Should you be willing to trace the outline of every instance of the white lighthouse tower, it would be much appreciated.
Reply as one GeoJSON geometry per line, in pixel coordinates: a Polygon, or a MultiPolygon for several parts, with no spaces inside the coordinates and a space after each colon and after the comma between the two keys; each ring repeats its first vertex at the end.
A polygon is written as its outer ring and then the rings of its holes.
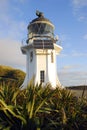
{"type": "Polygon", "coordinates": [[[62,49],[62,47],[61,46],[56,44],[56,43],[58,39],[54,37],[54,25],[46,18],[44,16],[42,12],[36,11],[37,18],[31,21],[29,25],[28,26],[28,38],[26,42],[26,45],[24,45],[21,47],[22,53],[26,55],[26,76],[23,84],[22,85],[23,88],[27,86],[29,82],[32,78],[34,75],[34,83],[37,84],[42,83],[44,85],[48,83],[49,83],[55,88],[57,84],[60,88],[61,85],[58,78],[57,74],[56,65],[56,55],[58,55],[62,49]]]}

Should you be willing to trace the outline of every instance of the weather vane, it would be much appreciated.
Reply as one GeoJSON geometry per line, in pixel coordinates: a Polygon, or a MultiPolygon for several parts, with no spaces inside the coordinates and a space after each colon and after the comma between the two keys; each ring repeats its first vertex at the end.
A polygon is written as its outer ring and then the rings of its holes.
{"type": "Polygon", "coordinates": [[[37,10],[36,11],[36,15],[39,17],[44,17],[44,16],[43,12],[41,12],[37,10]]]}

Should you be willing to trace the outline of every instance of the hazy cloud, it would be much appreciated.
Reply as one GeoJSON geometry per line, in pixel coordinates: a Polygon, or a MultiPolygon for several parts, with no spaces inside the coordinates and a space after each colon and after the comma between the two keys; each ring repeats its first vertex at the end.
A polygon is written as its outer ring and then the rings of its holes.
{"type": "Polygon", "coordinates": [[[86,33],[83,37],[84,40],[87,40],[87,35],[86,33]]]}
{"type": "Polygon", "coordinates": [[[72,0],[72,2],[75,8],[80,8],[84,6],[87,6],[87,0],[72,0]]]}
{"type": "Polygon", "coordinates": [[[69,54],[62,53],[57,57],[61,57],[61,58],[69,56],[67,55],[69,54]]]}
{"type": "Polygon", "coordinates": [[[81,66],[79,65],[75,64],[77,65],[73,64],[75,65],[69,65],[63,66],[62,70],[63,72],[67,72],[73,69],[79,68],[81,66]]]}
{"type": "Polygon", "coordinates": [[[15,65],[17,68],[18,66],[21,67],[25,66],[25,61],[26,63],[25,59],[26,60],[25,56],[23,56],[21,50],[20,51],[21,43],[20,42],[11,40],[12,39],[1,39],[0,42],[0,64],[8,65],[12,66],[10,65],[15,65]]]}
{"type": "Polygon", "coordinates": [[[23,4],[23,3],[27,1],[28,0],[12,0],[15,2],[19,2],[23,4]]]}
{"type": "Polygon", "coordinates": [[[78,51],[73,51],[72,54],[73,57],[83,57],[83,56],[87,57],[87,53],[77,52],[78,51]]]}
{"type": "Polygon", "coordinates": [[[87,79],[87,72],[81,71],[77,71],[69,72],[67,71],[65,72],[62,71],[58,74],[59,78],[60,81],[63,86],[74,86],[78,85],[76,86],[81,85],[87,85],[87,81],[86,83],[87,79]]]}
{"type": "MultiPolygon", "coordinates": [[[[0,35],[1,39],[4,35],[4,37],[9,37],[14,39],[18,39],[20,40],[25,39],[23,38],[28,35],[26,34],[27,32],[26,27],[27,29],[27,23],[25,21],[21,20],[18,21],[11,13],[12,10],[14,14],[14,12],[17,14],[21,15],[23,11],[21,10],[19,9],[21,8],[16,8],[18,7],[14,5],[14,7],[11,7],[9,0],[4,0],[0,2],[0,35]]],[[[20,2],[22,2],[25,0],[20,0],[20,2]]],[[[15,2],[17,1],[15,0],[14,0],[15,2]]]]}
{"type": "MultiPolygon", "coordinates": [[[[83,52],[79,52],[74,50],[69,54],[68,52],[66,53],[62,53],[58,56],[60,57],[63,58],[72,57],[70,58],[75,57],[87,57],[87,53],[83,52]]],[[[85,34],[84,39],[87,40],[87,36],[85,34]]]]}
{"type": "Polygon", "coordinates": [[[0,37],[4,37],[2,36],[9,37],[15,39],[17,39],[22,40],[26,35],[27,31],[26,30],[26,26],[27,26],[25,22],[23,21],[19,21],[19,22],[14,20],[10,18],[7,17],[9,16],[3,16],[3,18],[2,22],[0,26],[0,37]]]}
{"type": "Polygon", "coordinates": [[[18,4],[13,4],[13,6],[11,6],[11,2],[18,2],[22,3],[27,0],[14,0],[10,2],[10,0],[1,0],[0,3],[0,64],[8,65],[18,67],[23,69],[24,66],[25,68],[26,58],[22,53],[20,49],[21,45],[21,41],[27,36],[27,32],[26,27],[27,29],[27,24],[21,19],[17,20],[17,18],[13,16],[14,13],[20,15],[18,16],[22,15],[23,10],[22,10],[16,6],[18,4]]]}
{"type": "Polygon", "coordinates": [[[0,11],[3,11],[4,12],[8,10],[9,6],[9,0],[1,0],[0,3],[0,11]]]}
{"type": "Polygon", "coordinates": [[[27,1],[28,0],[18,0],[22,3],[23,3],[27,1]]]}
{"type": "Polygon", "coordinates": [[[87,23],[86,21],[87,19],[87,12],[86,14],[87,10],[87,0],[72,0],[73,12],[75,16],[76,16],[79,21],[83,21],[87,23]]]}

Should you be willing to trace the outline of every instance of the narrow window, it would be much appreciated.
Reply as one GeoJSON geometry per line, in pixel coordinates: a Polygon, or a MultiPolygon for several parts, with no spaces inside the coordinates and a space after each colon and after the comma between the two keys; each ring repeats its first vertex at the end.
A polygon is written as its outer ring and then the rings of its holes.
{"type": "Polygon", "coordinates": [[[54,61],[53,56],[53,52],[51,52],[51,63],[55,62],[54,61]]]}
{"type": "Polygon", "coordinates": [[[40,71],[40,81],[41,83],[44,82],[45,78],[45,72],[44,71],[40,71]]]}
{"type": "Polygon", "coordinates": [[[33,51],[31,51],[30,54],[30,62],[32,62],[33,58],[33,51]]]}

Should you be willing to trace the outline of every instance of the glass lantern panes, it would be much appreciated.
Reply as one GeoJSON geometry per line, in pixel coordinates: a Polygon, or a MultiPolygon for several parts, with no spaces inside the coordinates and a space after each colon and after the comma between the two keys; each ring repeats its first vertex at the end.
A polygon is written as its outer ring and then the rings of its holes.
{"type": "Polygon", "coordinates": [[[52,37],[54,36],[53,29],[53,28],[50,24],[44,23],[33,23],[35,24],[31,24],[29,27],[29,34],[33,33],[31,34],[33,35],[37,35],[35,36],[39,35],[37,36],[44,35],[42,36],[46,35],[52,37]]]}

